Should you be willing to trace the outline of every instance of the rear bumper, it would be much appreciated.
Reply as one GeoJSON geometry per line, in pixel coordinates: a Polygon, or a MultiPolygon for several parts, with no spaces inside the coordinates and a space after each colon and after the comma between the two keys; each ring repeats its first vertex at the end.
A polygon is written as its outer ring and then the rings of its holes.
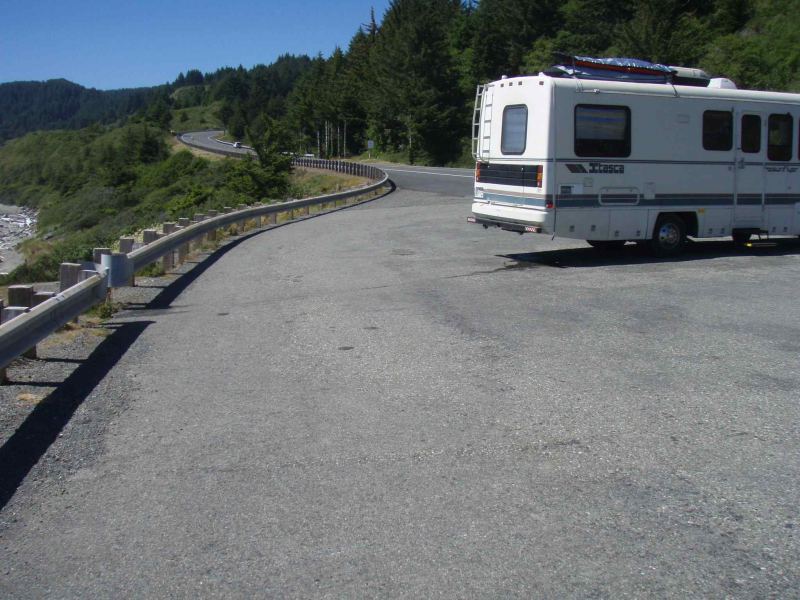
{"type": "Polygon", "coordinates": [[[478,224],[487,227],[494,226],[506,231],[522,233],[543,233],[542,227],[530,225],[524,225],[517,223],[505,222],[493,220],[492,219],[480,218],[473,215],[466,218],[468,222],[478,224]]]}
{"type": "Polygon", "coordinates": [[[498,227],[503,230],[521,233],[551,233],[554,215],[552,209],[537,209],[528,207],[497,204],[482,202],[474,202],[472,206],[472,214],[467,221],[489,227],[498,227]]]}

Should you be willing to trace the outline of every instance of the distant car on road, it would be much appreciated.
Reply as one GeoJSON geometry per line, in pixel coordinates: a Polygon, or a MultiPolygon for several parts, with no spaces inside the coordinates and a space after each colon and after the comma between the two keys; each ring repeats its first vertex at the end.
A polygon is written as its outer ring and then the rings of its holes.
{"type": "Polygon", "coordinates": [[[236,148],[241,148],[242,146],[241,142],[237,141],[233,143],[233,147],[236,148]]]}

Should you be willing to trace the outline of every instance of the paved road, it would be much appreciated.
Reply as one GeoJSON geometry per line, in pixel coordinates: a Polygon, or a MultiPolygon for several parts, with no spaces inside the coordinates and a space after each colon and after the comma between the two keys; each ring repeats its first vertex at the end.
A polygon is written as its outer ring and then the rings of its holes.
{"type": "Polygon", "coordinates": [[[179,137],[180,140],[192,146],[196,146],[212,152],[220,152],[235,155],[245,155],[251,152],[248,148],[235,148],[232,144],[219,141],[218,140],[225,132],[221,130],[211,130],[209,131],[203,131],[183,133],[179,137]]]}
{"type": "Polygon", "coordinates": [[[34,471],[3,511],[1,595],[8,597],[215,596],[238,597],[797,597],[800,588],[798,388],[800,246],[793,244],[741,254],[722,242],[697,243],[681,261],[655,261],[632,252],[602,259],[583,243],[490,231],[466,223],[468,185],[460,178],[396,169],[397,191],[369,204],[273,230],[245,241],[222,256],[165,309],[133,311],[122,320],[137,332],[127,351],[77,412],[50,454],[96,423],[110,399],[126,408],[102,424],[97,444],[64,472],[34,471]]]}

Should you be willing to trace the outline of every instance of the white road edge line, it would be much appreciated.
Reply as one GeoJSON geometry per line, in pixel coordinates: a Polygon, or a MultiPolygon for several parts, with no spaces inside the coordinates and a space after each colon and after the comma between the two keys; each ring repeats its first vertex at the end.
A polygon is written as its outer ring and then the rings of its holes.
{"type": "Polygon", "coordinates": [[[426,174],[436,176],[447,176],[464,178],[468,178],[472,179],[475,175],[465,175],[445,173],[431,172],[426,171],[410,170],[398,169],[383,167],[378,167],[387,172],[398,172],[411,173],[426,174]]]}

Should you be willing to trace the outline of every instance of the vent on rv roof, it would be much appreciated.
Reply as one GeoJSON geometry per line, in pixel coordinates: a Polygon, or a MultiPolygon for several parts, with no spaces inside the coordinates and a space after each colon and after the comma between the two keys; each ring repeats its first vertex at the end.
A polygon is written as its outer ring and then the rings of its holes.
{"type": "Polygon", "coordinates": [[[668,67],[673,72],[672,83],[676,85],[682,85],[702,87],[707,87],[711,79],[710,75],[701,69],[675,66],[668,67]]]}
{"type": "Polygon", "coordinates": [[[707,86],[711,88],[728,89],[738,89],[735,83],[729,79],[725,78],[712,78],[707,86]]]}

